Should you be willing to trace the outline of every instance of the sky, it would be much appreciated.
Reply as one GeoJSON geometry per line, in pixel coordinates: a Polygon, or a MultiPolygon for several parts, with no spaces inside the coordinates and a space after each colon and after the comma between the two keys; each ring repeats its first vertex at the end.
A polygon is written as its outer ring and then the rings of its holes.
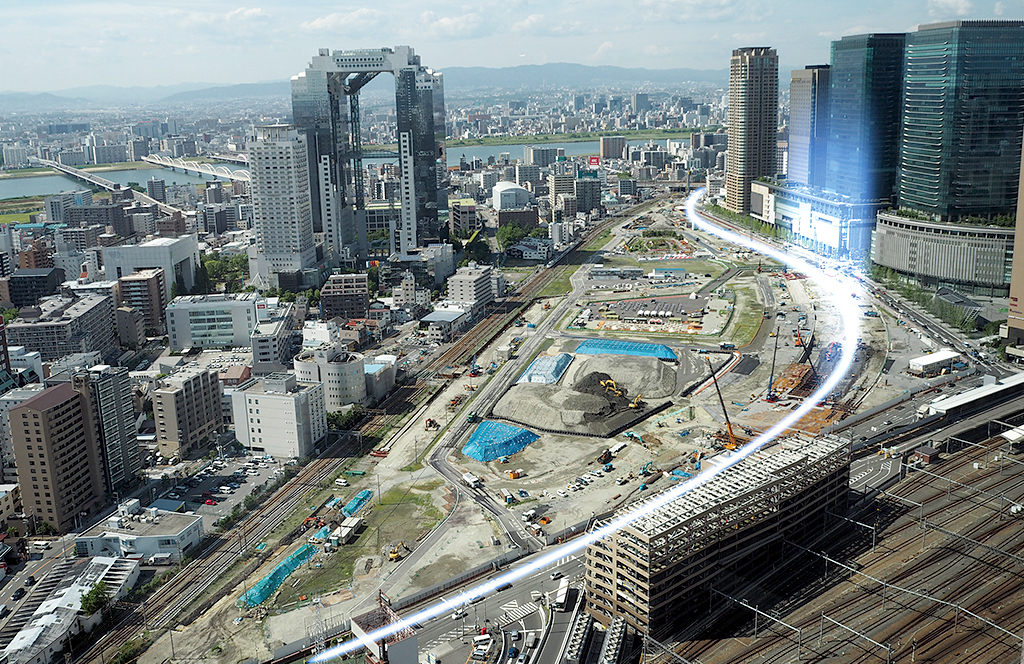
{"type": "Polygon", "coordinates": [[[318,48],[340,49],[411,45],[434,70],[457,66],[502,67],[560,62],[628,67],[726,69],[731,49],[743,46],[775,46],[783,69],[828,62],[830,41],[852,33],[913,31],[920,24],[956,19],[1024,19],[1024,0],[537,0],[481,0],[474,2],[427,0],[384,0],[375,3],[313,0],[134,0],[130,2],[99,0],[5,0],[0,3],[0,25],[4,25],[4,39],[0,41],[0,91],[50,91],[100,84],[149,87],[194,82],[225,84],[283,80],[301,71],[318,48]]]}

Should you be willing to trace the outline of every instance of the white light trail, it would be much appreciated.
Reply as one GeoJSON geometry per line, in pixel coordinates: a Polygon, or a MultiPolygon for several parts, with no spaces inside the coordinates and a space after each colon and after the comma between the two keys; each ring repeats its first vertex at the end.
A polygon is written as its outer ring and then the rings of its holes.
{"type": "Polygon", "coordinates": [[[762,253],[804,274],[817,283],[840,314],[840,331],[841,353],[833,371],[817,390],[807,398],[801,406],[789,412],[783,419],[726,459],[598,528],[572,541],[550,550],[534,560],[475,587],[368,634],[365,640],[354,639],[326,650],[309,661],[315,664],[345,654],[366,646],[366,640],[378,642],[417,623],[439,616],[472,600],[490,593],[500,586],[511,583],[556,564],[559,559],[585,549],[590,544],[659,509],[696,487],[700,486],[757,451],[783,434],[818,403],[826,398],[848,372],[852,364],[859,333],[859,305],[852,295],[858,284],[851,278],[841,274],[829,275],[803,259],[786,253],[759,240],[716,226],[696,214],[696,203],[705,190],[701,188],[690,195],[685,206],[687,217],[694,226],[728,241],[762,253]]]}

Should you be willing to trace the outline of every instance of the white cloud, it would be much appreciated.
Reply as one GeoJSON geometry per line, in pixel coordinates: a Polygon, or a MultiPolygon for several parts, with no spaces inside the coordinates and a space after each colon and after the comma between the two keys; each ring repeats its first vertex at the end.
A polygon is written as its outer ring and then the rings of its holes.
{"type": "Polygon", "coordinates": [[[947,17],[952,15],[963,16],[968,14],[973,10],[974,6],[971,0],[928,0],[928,12],[930,16],[937,18],[947,17]]]}
{"type": "Polygon", "coordinates": [[[302,28],[309,30],[342,30],[349,31],[359,28],[373,27],[381,24],[384,18],[384,14],[378,10],[363,7],[351,12],[337,12],[309,21],[300,23],[302,28]]]}
{"type": "Polygon", "coordinates": [[[598,60],[616,49],[615,44],[610,41],[604,41],[596,50],[591,57],[592,60],[598,60]]]}
{"type": "Polygon", "coordinates": [[[511,29],[514,32],[534,32],[545,27],[546,23],[545,18],[543,14],[531,14],[521,21],[514,24],[511,29]]]}
{"type": "Polygon", "coordinates": [[[649,44],[643,50],[645,55],[653,57],[661,57],[669,55],[673,52],[671,48],[667,47],[658,46],[654,44],[649,44]]]}
{"type": "Polygon", "coordinates": [[[238,18],[243,19],[249,19],[267,17],[262,8],[250,8],[240,7],[227,13],[225,18],[230,19],[234,19],[238,18]]]}
{"type": "Polygon", "coordinates": [[[998,16],[1002,16],[1005,10],[1005,6],[1003,2],[996,2],[993,9],[994,15],[998,16]]]}

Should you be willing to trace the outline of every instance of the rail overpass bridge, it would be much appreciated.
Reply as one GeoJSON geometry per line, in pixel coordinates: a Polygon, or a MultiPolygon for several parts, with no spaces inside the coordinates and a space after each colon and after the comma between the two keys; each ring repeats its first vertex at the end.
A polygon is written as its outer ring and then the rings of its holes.
{"type": "Polygon", "coordinates": [[[143,161],[174,170],[180,170],[184,172],[190,172],[200,175],[208,175],[212,177],[247,182],[251,182],[251,175],[249,171],[244,169],[237,169],[233,170],[223,165],[218,165],[193,161],[186,161],[180,158],[167,157],[158,155],[143,156],[143,161]]]}

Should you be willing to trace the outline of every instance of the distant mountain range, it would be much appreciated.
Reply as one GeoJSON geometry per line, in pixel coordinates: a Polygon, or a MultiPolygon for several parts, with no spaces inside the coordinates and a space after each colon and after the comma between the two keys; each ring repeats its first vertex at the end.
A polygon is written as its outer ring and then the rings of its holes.
{"type": "MultiPolygon", "coordinates": [[[[643,84],[670,85],[688,82],[706,82],[726,86],[728,79],[728,70],[662,69],[627,68],[610,66],[592,66],[569,63],[553,63],[499,68],[475,67],[452,67],[444,69],[445,87],[450,90],[500,90],[537,89],[543,87],[570,87],[589,88],[608,85],[625,85],[638,86],[643,84]]],[[[226,85],[196,82],[154,87],[97,85],[39,93],[0,92],[0,111],[42,111],[99,108],[112,105],[139,105],[263,98],[287,98],[290,93],[289,81],[266,82],[226,85]]],[[[372,86],[382,88],[388,84],[379,78],[372,86]]]]}

